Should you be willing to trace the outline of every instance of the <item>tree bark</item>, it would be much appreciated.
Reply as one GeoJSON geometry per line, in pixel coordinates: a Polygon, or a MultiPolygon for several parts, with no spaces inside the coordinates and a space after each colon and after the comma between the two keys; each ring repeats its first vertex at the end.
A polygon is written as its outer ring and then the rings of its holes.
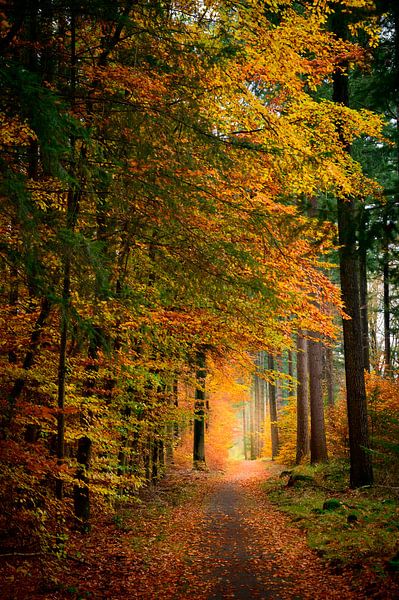
{"type": "Polygon", "coordinates": [[[323,351],[321,343],[315,333],[308,342],[309,391],[310,405],[311,429],[310,442],[311,464],[322,462],[326,462],[328,459],[326,439],[324,413],[324,409],[322,383],[322,374],[323,366],[322,362],[323,351]]]}
{"type": "Polygon", "coordinates": [[[254,380],[252,384],[250,403],[249,407],[250,411],[249,410],[250,422],[250,460],[256,460],[256,445],[255,414],[255,397],[254,380]]]}
{"type": "MultiPolygon", "coordinates": [[[[279,450],[279,440],[278,421],[277,404],[276,391],[276,387],[275,383],[269,382],[269,405],[270,413],[271,431],[272,453],[273,461],[278,454],[279,450]]],[[[274,369],[274,359],[272,355],[268,355],[268,369],[272,372],[274,369]]]]}
{"type": "Polygon", "coordinates": [[[76,478],[79,482],[74,485],[74,508],[75,516],[78,522],[79,529],[83,532],[88,532],[90,529],[90,499],[88,483],[89,482],[88,471],[90,463],[92,441],[86,436],[79,439],[77,457],[78,466],[76,474],[76,478]]]}
{"type": "Polygon", "coordinates": [[[327,399],[327,403],[328,407],[334,406],[334,370],[333,355],[333,351],[332,347],[328,346],[325,349],[325,373],[326,383],[327,399]]]}
{"type": "Polygon", "coordinates": [[[369,334],[368,311],[368,300],[367,277],[367,250],[364,232],[366,227],[365,216],[365,210],[363,206],[362,211],[362,216],[360,225],[359,240],[359,278],[360,300],[360,309],[361,321],[362,339],[363,359],[364,369],[370,373],[370,351],[369,334]]]}
{"type": "MultiPolygon", "coordinates": [[[[354,198],[338,199],[338,219],[341,290],[346,312],[350,318],[343,320],[344,346],[350,454],[350,484],[353,488],[373,484],[373,473],[371,457],[369,450],[368,422],[366,393],[365,389],[361,323],[360,319],[359,266],[356,244],[356,234],[357,224],[354,198]]],[[[338,68],[334,74],[333,87],[333,101],[349,107],[349,93],[347,73],[338,68]]],[[[342,39],[347,39],[347,27],[342,13],[337,9],[334,20],[334,32],[342,39]]],[[[342,138],[343,145],[349,153],[350,148],[347,142],[342,138]]]]}
{"type": "Polygon", "coordinates": [[[194,425],[193,458],[193,464],[195,469],[202,469],[206,466],[205,455],[205,390],[206,368],[205,353],[202,351],[197,351],[197,375],[196,373],[197,386],[195,392],[194,425]]]}
{"type": "Polygon", "coordinates": [[[390,276],[389,253],[389,247],[388,218],[385,210],[383,218],[384,236],[383,261],[383,299],[384,333],[384,374],[386,375],[390,373],[392,368],[391,353],[391,336],[390,313],[391,308],[390,293],[390,276]]]}
{"type": "Polygon", "coordinates": [[[248,460],[247,439],[247,430],[246,417],[246,413],[245,404],[242,409],[242,417],[243,425],[242,423],[243,435],[243,440],[244,460],[248,460]]]}
{"type": "Polygon", "coordinates": [[[308,388],[308,376],[307,353],[307,341],[300,332],[298,333],[297,340],[297,428],[296,451],[296,464],[300,464],[304,458],[308,455],[310,450],[309,429],[309,411],[308,388]]]}
{"type": "MultiPolygon", "coordinates": [[[[66,376],[66,355],[69,327],[69,315],[71,288],[71,248],[65,247],[63,257],[63,281],[61,315],[60,342],[58,370],[58,388],[57,401],[58,405],[57,422],[57,451],[58,465],[62,465],[64,457],[65,416],[64,412],[65,404],[66,376]]],[[[77,223],[80,198],[80,187],[76,184],[71,186],[68,192],[66,219],[66,227],[69,232],[74,232],[77,223]]],[[[70,82],[71,106],[74,106],[76,90],[76,67],[77,63],[76,50],[76,32],[75,11],[72,5],[71,10],[71,71],[70,82]]],[[[61,477],[56,477],[56,497],[61,500],[63,496],[63,481],[61,477]]],[[[71,164],[72,172],[75,172],[75,140],[73,136],[71,139],[71,164]]]]}

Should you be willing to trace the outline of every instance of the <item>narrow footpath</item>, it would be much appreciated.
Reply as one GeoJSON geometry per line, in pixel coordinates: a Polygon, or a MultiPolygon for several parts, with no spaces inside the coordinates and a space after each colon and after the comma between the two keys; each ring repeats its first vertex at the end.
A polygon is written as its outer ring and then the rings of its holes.
{"type": "Polygon", "coordinates": [[[238,599],[243,600],[251,599],[296,600],[305,599],[336,600],[361,598],[360,592],[355,593],[344,576],[329,574],[320,560],[307,546],[304,535],[298,528],[290,526],[284,516],[271,506],[261,489],[260,484],[267,476],[263,462],[247,461],[238,464],[228,471],[213,491],[206,509],[207,520],[204,524],[203,537],[211,569],[206,569],[212,586],[206,600],[238,599]]]}

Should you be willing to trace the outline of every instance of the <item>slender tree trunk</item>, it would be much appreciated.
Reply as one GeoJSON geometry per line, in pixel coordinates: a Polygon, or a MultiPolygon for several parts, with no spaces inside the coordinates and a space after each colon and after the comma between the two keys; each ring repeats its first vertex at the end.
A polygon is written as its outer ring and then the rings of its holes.
{"type": "Polygon", "coordinates": [[[147,433],[146,436],[142,442],[142,451],[144,470],[145,478],[147,483],[149,484],[151,479],[151,437],[149,433],[147,433]]]}
{"type": "MultiPolygon", "coordinates": [[[[58,375],[58,397],[57,428],[57,455],[59,467],[61,466],[64,458],[65,446],[65,413],[64,415],[65,399],[66,371],[66,355],[68,331],[68,325],[67,306],[69,302],[70,290],[70,260],[68,257],[64,265],[63,304],[61,318],[61,332],[59,356],[58,375]]],[[[63,498],[63,481],[61,477],[56,477],[56,496],[59,500],[63,498]]]]}
{"type": "Polygon", "coordinates": [[[327,399],[327,403],[328,407],[334,406],[334,373],[333,352],[333,348],[328,345],[325,349],[325,373],[326,383],[327,399]]]}
{"type": "MultiPolygon", "coordinates": [[[[60,342],[58,370],[58,389],[57,438],[57,455],[59,467],[63,462],[65,450],[65,416],[64,412],[65,406],[66,376],[66,356],[69,327],[69,315],[71,288],[71,249],[67,247],[64,249],[63,264],[63,281],[61,315],[60,342]]],[[[68,194],[66,218],[66,227],[69,232],[74,232],[76,226],[78,215],[80,195],[80,191],[76,184],[70,187],[68,194]]],[[[76,90],[76,67],[77,63],[76,54],[76,43],[75,12],[73,6],[71,9],[71,71],[70,80],[71,106],[74,106],[76,90]]],[[[56,477],[56,497],[61,500],[63,496],[63,481],[61,477],[56,477]]],[[[75,158],[75,139],[71,138],[71,162],[72,172],[76,171],[75,158]]]]}
{"type": "Polygon", "coordinates": [[[74,486],[74,506],[75,516],[78,521],[78,525],[82,532],[88,532],[90,529],[90,499],[88,483],[89,481],[88,473],[90,461],[92,442],[87,436],[85,436],[79,439],[77,457],[78,466],[76,474],[76,478],[77,482],[74,486]]]}
{"type": "Polygon", "coordinates": [[[250,460],[256,460],[255,439],[255,400],[254,396],[255,394],[254,389],[254,385],[252,384],[250,401],[249,408],[249,426],[250,456],[250,460]]]}
{"type": "Polygon", "coordinates": [[[197,351],[197,373],[196,377],[197,381],[197,386],[195,392],[194,426],[193,459],[194,468],[198,469],[202,469],[206,466],[205,455],[205,390],[206,366],[205,355],[203,351],[197,351]]]}
{"type": "Polygon", "coordinates": [[[243,439],[244,459],[248,460],[247,438],[247,431],[246,416],[246,412],[245,405],[243,405],[242,412],[242,416],[243,428],[242,426],[243,432],[243,439]]]}
{"type": "Polygon", "coordinates": [[[166,465],[170,465],[174,463],[174,422],[167,422],[165,429],[165,437],[166,441],[165,448],[165,455],[166,465]]]}
{"type": "MultiPolygon", "coordinates": [[[[178,394],[178,380],[176,377],[173,382],[173,403],[175,408],[177,409],[179,404],[178,403],[179,399],[178,394]]],[[[176,420],[174,423],[174,441],[178,441],[180,437],[179,424],[176,420]]]]}
{"type": "MultiPolygon", "coordinates": [[[[16,258],[13,258],[10,267],[9,301],[9,305],[12,307],[11,314],[15,317],[18,313],[19,284],[18,269],[16,258]]],[[[8,362],[12,364],[17,364],[17,337],[14,331],[10,331],[12,341],[12,345],[8,352],[8,362]]],[[[16,229],[17,225],[16,219],[14,217],[11,221],[11,227],[13,231],[16,229]]],[[[16,255],[17,247],[14,251],[16,255]]]]}
{"type": "Polygon", "coordinates": [[[391,336],[390,313],[391,308],[390,293],[390,276],[389,253],[388,221],[388,220],[386,212],[383,217],[384,235],[383,262],[383,304],[384,326],[384,374],[390,374],[392,365],[391,356],[391,336]]]}
{"type": "Polygon", "coordinates": [[[307,353],[307,341],[300,332],[298,333],[297,340],[297,428],[296,453],[296,464],[300,464],[304,458],[308,455],[310,450],[309,429],[309,411],[308,388],[308,376],[307,353]]]}
{"type": "MultiPolygon", "coordinates": [[[[279,449],[279,440],[278,421],[277,406],[276,391],[276,387],[275,383],[269,382],[269,403],[270,413],[271,431],[272,453],[272,460],[278,455],[279,449]]],[[[268,355],[268,369],[272,372],[274,369],[274,359],[272,355],[268,355]]]]}
{"type": "MultiPolygon", "coordinates": [[[[341,290],[346,312],[350,318],[343,321],[345,364],[350,452],[350,485],[355,488],[373,483],[373,474],[371,458],[369,451],[368,418],[364,374],[364,366],[361,324],[360,319],[359,266],[356,245],[356,230],[357,226],[355,204],[352,198],[338,199],[338,219],[341,290]]],[[[340,70],[335,71],[333,85],[333,101],[349,106],[348,74],[340,70]]],[[[334,19],[334,31],[339,38],[346,39],[347,35],[345,17],[338,9],[334,19]]],[[[343,140],[346,150],[350,152],[350,146],[343,140]]]]}
{"type": "Polygon", "coordinates": [[[293,375],[293,354],[291,350],[289,350],[287,355],[288,365],[288,374],[292,379],[293,375]]]}
{"type": "Polygon", "coordinates": [[[156,436],[152,436],[151,441],[151,482],[154,483],[158,480],[159,474],[159,441],[156,436]]]}
{"type": "Polygon", "coordinates": [[[311,464],[328,461],[326,439],[324,413],[323,392],[322,387],[322,379],[323,363],[322,365],[323,350],[322,345],[314,333],[308,343],[309,390],[311,425],[310,447],[311,455],[311,464]]]}
{"type": "Polygon", "coordinates": [[[370,372],[370,353],[369,334],[368,311],[368,300],[367,277],[367,250],[364,232],[366,228],[365,215],[365,210],[362,206],[362,216],[360,225],[359,240],[359,279],[360,301],[361,328],[362,330],[362,339],[363,359],[364,369],[370,372]]]}

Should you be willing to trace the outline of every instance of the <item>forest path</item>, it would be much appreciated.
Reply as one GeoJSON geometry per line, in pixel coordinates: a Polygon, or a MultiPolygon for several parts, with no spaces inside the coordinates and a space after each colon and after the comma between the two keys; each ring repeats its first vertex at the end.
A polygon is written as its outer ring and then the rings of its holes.
{"type": "Polygon", "coordinates": [[[343,576],[329,574],[320,560],[307,546],[304,534],[295,527],[289,525],[286,518],[272,507],[259,486],[275,468],[273,464],[266,465],[259,461],[246,461],[231,465],[210,496],[205,512],[206,520],[203,525],[202,541],[209,568],[204,567],[212,584],[207,600],[237,599],[241,600],[252,599],[294,600],[305,599],[351,599],[364,597],[359,591],[355,594],[343,576]]]}
{"type": "Polygon", "coordinates": [[[265,470],[261,463],[252,461],[246,461],[229,469],[225,476],[210,498],[206,513],[208,520],[204,527],[207,539],[210,543],[207,553],[210,563],[213,567],[210,576],[214,583],[208,597],[209,600],[218,600],[224,598],[234,598],[245,600],[249,598],[271,598],[275,600],[282,598],[280,593],[284,588],[284,579],[279,578],[277,570],[273,565],[273,555],[267,555],[258,550],[257,540],[251,540],[250,532],[251,528],[250,519],[251,510],[248,505],[248,499],[245,495],[243,484],[249,481],[256,481],[264,478],[265,470]],[[259,566],[258,561],[262,561],[262,571],[268,575],[268,583],[264,586],[259,575],[259,566]]]}
{"type": "Polygon", "coordinates": [[[72,532],[66,545],[64,558],[60,561],[48,555],[41,564],[38,558],[18,558],[9,565],[8,582],[0,591],[1,600],[170,600],[260,600],[362,600],[368,598],[386,599],[395,597],[367,589],[367,581],[356,580],[360,587],[354,592],[349,580],[343,575],[333,575],[306,543],[305,534],[271,504],[262,488],[262,482],[282,469],[277,465],[260,461],[246,461],[230,465],[225,472],[194,472],[190,469],[175,469],[153,490],[147,490],[139,504],[123,507],[113,516],[97,510],[92,519],[92,531],[87,535],[72,532]]]}

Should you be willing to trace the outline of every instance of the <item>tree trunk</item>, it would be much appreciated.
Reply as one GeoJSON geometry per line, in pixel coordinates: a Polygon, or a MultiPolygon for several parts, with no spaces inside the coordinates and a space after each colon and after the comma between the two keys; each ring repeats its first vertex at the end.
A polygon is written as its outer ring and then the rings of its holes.
{"type": "MultiPolygon", "coordinates": [[[[269,401],[270,413],[271,431],[272,453],[272,460],[278,455],[279,449],[279,443],[278,418],[277,410],[276,389],[275,383],[269,382],[269,401]]],[[[274,359],[272,355],[268,355],[268,369],[272,372],[274,369],[274,359]]]]}
{"type": "Polygon", "coordinates": [[[152,436],[151,443],[151,482],[154,483],[158,480],[159,474],[159,441],[157,437],[152,436]]]}
{"type": "Polygon", "coordinates": [[[244,460],[248,460],[247,439],[247,432],[246,417],[246,413],[245,404],[242,409],[242,417],[243,423],[242,427],[243,433],[243,440],[244,460]]]}
{"type": "Polygon", "coordinates": [[[362,215],[359,234],[359,279],[360,301],[360,311],[361,321],[362,339],[363,359],[364,369],[370,372],[370,353],[369,334],[368,311],[368,300],[367,277],[367,250],[364,232],[366,228],[365,215],[365,210],[362,206],[362,215]]]}
{"type": "Polygon", "coordinates": [[[309,411],[308,388],[308,376],[307,353],[307,341],[300,332],[298,333],[297,340],[297,429],[296,452],[296,464],[300,464],[305,457],[309,454],[310,447],[309,432],[309,411]]]}
{"type": "Polygon", "coordinates": [[[383,218],[384,234],[383,263],[383,299],[384,333],[384,374],[386,375],[390,373],[392,368],[391,353],[391,337],[390,314],[391,307],[390,306],[390,276],[389,253],[388,222],[386,211],[383,218]]]}
{"type": "Polygon", "coordinates": [[[197,351],[197,372],[196,376],[197,382],[197,386],[195,392],[194,425],[193,458],[193,464],[195,469],[202,469],[206,466],[205,459],[205,382],[206,374],[205,355],[203,351],[197,351]]]}
{"type": "MultiPolygon", "coordinates": [[[[63,464],[64,453],[65,417],[64,413],[65,403],[66,371],[66,355],[69,326],[69,315],[71,288],[71,249],[66,246],[63,252],[63,281],[61,315],[60,344],[58,370],[58,386],[57,441],[57,455],[59,467],[63,464]]],[[[68,191],[66,218],[66,227],[70,232],[74,232],[78,217],[80,194],[79,185],[75,184],[68,191]]],[[[77,63],[76,52],[76,33],[75,12],[72,6],[71,13],[71,73],[70,84],[71,106],[74,106],[76,90],[76,67],[77,63]]],[[[56,497],[61,500],[63,496],[63,481],[61,477],[56,477],[56,497]]],[[[75,140],[72,136],[71,141],[71,169],[74,173],[76,160],[75,153],[75,140]]]]}
{"type": "Polygon", "coordinates": [[[325,375],[326,383],[327,399],[327,403],[328,407],[334,406],[334,373],[333,352],[333,348],[328,345],[325,349],[325,375]]]}
{"type": "MultiPolygon", "coordinates": [[[[69,304],[70,286],[70,259],[67,257],[64,268],[63,303],[61,318],[61,332],[59,356],[58,375],[58,401],[57,424],[57,451],[58,465],[61,466],[64,458],[65,416],[64,412],[65,402],[66,368],[66,354],[68,331],[68,326],[67,305],[69,304]]],[[[61,477],[57,477],[55,490],[57,499],[63,499],[63,481],[61,477]]]]}
{"type": "Polygon", "coordinates": [[[293,355],[291,350],[289,350],[287,355],[288,367],[288,374],[291,379],[293,376],[293,355]]]}
{"type": "Polygon", "coordinates": [[[322,345],[314,333],[308,343],[309,390],[311,427],[310,446],[311,458],[311,464],[328,461],[326,439],[324,413],[323,393],[322,389],[323,351],[322,345]]]}
{"type": "Polygon", "coordinates": [[[249,430],[250,428],[250,460],[256,460],[256,443],[255,436],[256,438],[255,423],[255,396],[254,381],[252,384],[250,403],[249,407],[250,425],[249,430]]]}
{"type": "MultiPolygon", "coordinates": [[[[359,266],[356,248],[356,229],[357,225],[354,199],[338,199],[338,217],[340,272],[342,297],[344,302],[345,310],[350,318],[343,321],[345,364],[350,452],[350,485],[355,488],[373,483],[373,474],[371,456],[368,450],[369,446],[368,423],[366,393],[365,389],[361,323],[360,321],[359,266]]],[[[333,90],[333,101],[349,106],[348,74],[339,69],[334,73],[333,90]]],[[[347,30],[343,15],[338,9],[334,18],[336,35],[343,39],[347,39],[347,30]]],[[[350,152],[350,146],[342,139],[343,146],[350,152]]]]}
{"type": "Polygon", "coordinates": [[[79,529],[83,532],[88,532],[90,529],[90,500],[88,482],[89,482],[88,471],[90,463],[91,449],[92,444],[91,439],[85,436],[79,439],[77,456],[78,468],[75,476],[78,481],[74,486],[73,495],[74,493],[74,508],[75,516],[78,521],[79,529]]]}

